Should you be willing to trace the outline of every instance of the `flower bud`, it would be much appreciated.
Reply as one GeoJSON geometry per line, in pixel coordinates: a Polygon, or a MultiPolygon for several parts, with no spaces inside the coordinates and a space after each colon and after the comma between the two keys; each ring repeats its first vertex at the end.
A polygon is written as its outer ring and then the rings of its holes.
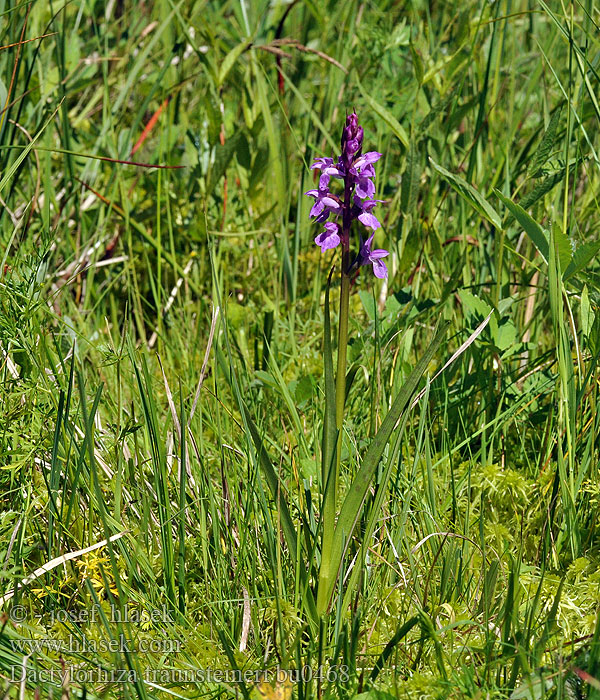
{"type": "Polygon", "coordinates": [[[362,148],[363,134],[363,129],[358,124],[358,119],[357,114],[353,113],[346,118],[346,124],[343,130],[341,142],[342,150],[342,159],[348,167],[351,164],[353,157],[360,154],[362,148]]]}

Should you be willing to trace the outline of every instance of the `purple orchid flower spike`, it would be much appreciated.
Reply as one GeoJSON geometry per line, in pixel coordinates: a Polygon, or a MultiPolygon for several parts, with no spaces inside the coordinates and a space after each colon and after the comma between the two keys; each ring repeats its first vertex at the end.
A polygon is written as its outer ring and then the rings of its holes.
{"type": "Polygon", "coordinates": [[[385,264],[381,259],[389,255],[388,251],[381,249],[371,250],[374,234],[373,234],[364,242],[362,242],[359,254],[359,265],[363,266],[369,264],[373,264],[373,272],[376,277],[380,279],[387,278],[388,274],[387,266],[385,264]]]}
{"type": "Polygon", "coordinates": [[[375,176],[374,164],[381,158],[382,154],[375,151],[362,153],[364,134],[356,113],[347,116],[341,139],[341,153],[337,160],[332,157],[321,157],[314,160],[311,169],[320,171],[319,184],[317,189],[309,190],[306,194],[316,199],[309,214],[320,223],[324,223],[324,229],[314,240],[323,252],[336,248],[341,242],[342,252],[342,277],[347,276],[355,265],[372,264],[375,276],[379,278],[387,278],[387,266],[380,260],[389,254],[384,250],[371,250],[373,235],[365,242],[361,239],[359,252],[352,263],[350,235],[353,221],[357,221],[368,229],[375,230],[382,226],[372,211],[375,206],[383,200],[373,199],[376,189],[373,180],[375,176]],[[330,188],[331,178],[343,180],[343,196],[332,194],[330,188]],[[327,221],[332,213],[335,221],[327,221]]]}

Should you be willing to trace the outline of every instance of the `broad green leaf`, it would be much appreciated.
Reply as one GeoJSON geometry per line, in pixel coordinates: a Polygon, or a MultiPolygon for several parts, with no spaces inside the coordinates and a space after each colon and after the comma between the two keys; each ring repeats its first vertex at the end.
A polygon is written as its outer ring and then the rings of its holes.
{"type": "Polygon", "coordinates": [[[457,291],[465,310],[468,314],[477,316],[484,318],[488,315],[492,308],[488,303],[464,289],[461,289],[457,291]]]}
{"type": "Polygon", "coordinates": [[[251,46],[252,42],[246,41],[233,48],[225,57],[220,67],[217,82],[217,87],[221,87],[224,83],[231,69],[239,57],[251,46]]]}
{"type": "Polygon", "coordinates": [[[548,696],[548,692],[554,685],[553,681],[549,679],[544,679],[539,676],[532,675],[525,678],[521,685],[514,690],[510,696],[510,700],[540,700],[548,696]]]}
{"type": "MultiPolygon", "coordinates": [[[[563,169],[547,176],[536,185],[533,190],[522,198],[519,203],[522,208],[526,210],[529,208],[551,190],[560,182],[564,181],[566,168],[563,169]]],[[[569,168],[570,171],[573,167],[572,165],[569,168]]]]}
{"type": "Polygon", "coordinates": [[[404,128],[388,110],[373,99],[368,92],[357,79],[358,86],[366,102],[371,108],[388,126],[394,134],[407,149],[409,146],[409,138],[404,128]]]}
{"type": "Polygon", "coordinates": [[[554,144],[562,110],[562,103],[555,110],[550,120],[548,127],[544,133],[542,140],[529,165],[528,170],[529,174],[535,177],[540,174],[540,168],[547,162],[554,144]]]}
{"type": "Polygon", "coordinates": [[[557,255],[560,263],[561,274],[568,269],[571,263],[573,255],[573,251],[570,240],[561,227],[556,223],[553,228],[554,241],[557,255]]]}
{"type": "Polygon", "coordinates": [[[359,290],[359,296],[364,308],[367,313],[370,321],[374,320],[376,313],[376,306],[374,298],[372,292],[365,290],[359,290]]]}
{"type": "Polygon", "coordinates": [[[582,270],[594,257],[600,249],[600,242],[596,241],[597,242],[588,242],[576,249],[569,264],[564,271],[563,276],[563,280],[565,281],[582,270]]]}
{"type": "Polygon", "coordinates": [[[395,700],[395,696],[394,696],[389,693],[379,689],[372,689],[368,691],[360,693],[354,696],[353,696],[352,700],[395,700]]]}
{"type": "Polygon", "coordinates": [[[497,190],[494,190],[497,196],[522,227],[527,235],[529,236],[544,259],[547,262],[549,258],[549,245],[547,236],[540,225],[519,205],[515,203],[497,190]]]}
{"type": "Polygon", "coordinates": [[[495,328],[490,324],[491,331],[494,344],[501,353],[505,352],[508,348],[512,347],[517,340],[517,330],[511,319],[505,319],[503,323],[496,323],[495,328]]]}
{"type": "Polygon", "coordinates": [[[484,218],[494,225],[498,230],[502,230],[502,224],[500,216],[484,197],[471,185],[461,177],[448,171],[444,168],[433,161],[433,159],[429,158],[430,163],[435,170],[446,179],[456,192],[480,214],[484,218]]]}

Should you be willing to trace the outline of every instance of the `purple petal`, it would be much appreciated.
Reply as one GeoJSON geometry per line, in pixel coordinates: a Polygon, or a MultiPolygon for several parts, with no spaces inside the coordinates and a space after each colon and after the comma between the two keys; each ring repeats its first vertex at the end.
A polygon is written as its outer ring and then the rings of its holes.
{"type": "Polygon", "coordinates": [[[373,233],[367,240],[363,242],[361,237],[360,257],[366,261],[360,264],[365,264],[369,257],[371,250],[371,245],[374,237],[373,233]]]}
{"type": "Polygon", "coordinates": [[[319,216],[323,211],[325,208],[325,206],[322,200],[318,199],[317,200],[311,209],[310,214],[311,217],[315,216],[319,216]]]}
{"type": "Polygon", "coordinates": [[[354,165],[355,168],[360,168],[378,161],[381,158],[382,154],[377,152],[367,152],[359,157],[355,162],[354,165]]]}
{"type": "Polygon", "coordinates": [[[375,192],[375,185],[370,180],[365,178],[358,181],[356,185],[355,192],[362,199],[371,197],[375,192]]]}
{"type": "Polygon", "coordinates": [[[329,174],[325,173],[322,173],[319,180],[319,190],[325,190],[327,189],[329,184],[330,178],[329,174]]]}
{"type": "Polygon", "coordinates": [[[381,225],[375,216],[365,211],[358,216],[358,220],[364,225],[369,228],[376,229],[380,227],[381,225]]]}
{"type": "Polygon", "coordinates": [[[384,202],[382,201],[384,200],[379,200],[369,199],[362,202],[362,207],[365,211],[369,211],[376,206],[376,204],[384,202]]]}
{"type": "Polygon", "coordinates": [[[380,260],[377,259],[373,261],[373,272],[376,277],[380,279],[387,278],[388,274],[387,266],[380,260]]]}
{"type": "Polygon", "coordinates": [[[333,211],[338,211],[340,208],[340,203],[336,200],[328,196],[324,196],[321,200],[324,205],[333,211]]]}
{"type": "Polygon", "coordinates": [[[389,251],[382,249],[371,250],[369,257],[372,260],[374,260],[386,257],[389,255],[389,251]]]}
{"type": "Polygon", "coordinates": [[[340,242],[340,237],[338,231],[339,230],[338,225],[332,222],[325,223],[325,230],[315,238],[315,243],[321,247],[322,252],[336,247],[340,242]]]}
{"type": "Polygon", "coordinates": [[[342,178],[344,177],[343,172],[341,168],[337,166],[329,166],[331,167],[324,168],[323,173],[336,178],[342,178]]]}
{"type": "Polygon", "coordinates": [[[308,191],[303,194],[314,197],[318,197],[319,193],[320,192],[316,189],[312,189],[308,191]]]}
{"type": "Polygon", "coordinates": [[[348,141],[345,146],[346,152],[352,155],[358,151],[361,145],[359,139],[355,138],[348,141]]]}
{"type": "Polygon", "coordinates": [[[324,157],[322,158],[316,158],[314,162],[311,166],[311,169],[317,169],[321,170],[333,164],[333,158],[324,157]]]}

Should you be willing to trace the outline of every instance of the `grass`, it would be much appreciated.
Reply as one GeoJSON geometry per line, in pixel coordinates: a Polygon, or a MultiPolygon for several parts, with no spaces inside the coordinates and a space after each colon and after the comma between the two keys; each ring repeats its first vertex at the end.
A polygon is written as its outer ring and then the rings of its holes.
{"type": "MultiPolygon", "coordinates": [[[[600,698],[598,363],[600,344],[598,241],[598,6],[593,0],[464,2],[193,2],[9,3],[0,5],[0,198],[0,485],[0,669],[4,697],[263,697],[269,700],[428,698],[600,698]],[[365,148],[383,153],[376,176],[383,223],[375,242],[391,251],[387,284],[361,273],[350,295],[347,396],[341,450],[337,523],[357,520],[351,538],[340,525],[331,545],[341,566],[325,613],[318,595],[326,479],[321,464],[327,360],[325,296],[333,257],[320,254],[309,219],[312,158],[336,152],[344,116],[355,107],[365,130],[365,148]],[[297,671],[291,685],[274,676],[278,667],[297,671]],[[447,327],[439,345],[427,351],[442,320],[447,327]],[[432,379],[465,342],[458,358],[432,379]]],[[[331,285],[331,337],[336,339],[338,284],[331,285]]]]}

